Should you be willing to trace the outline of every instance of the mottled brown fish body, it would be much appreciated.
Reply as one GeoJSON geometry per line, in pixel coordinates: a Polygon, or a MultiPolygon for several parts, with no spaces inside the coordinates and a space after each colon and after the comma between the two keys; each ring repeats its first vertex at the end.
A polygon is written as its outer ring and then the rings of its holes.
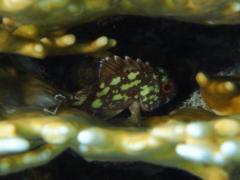
{"type": "Polygon", "coordinates": [[[99,79],[97,83],[89,88],[89,87],[80,91],[76,95],[76,100],[74,105],[89,112],[93,114],[110,114],[113,116],[130,107],[133,103],[137,103],[143,111],[151,111],[157,108],[161,104],[165,103],[165,97],[166,93],[162,87],[162,85],[167,83],[169,80],[165,73],[161,68],[161,72],[157,73],[155,72],[148,62],[144,62],[139,59],[135,60],[129,57],[125,57],[125,60],[117,56],[113,57],[108,57],[102,60],[100,65],[99,74],[99,79]]]}

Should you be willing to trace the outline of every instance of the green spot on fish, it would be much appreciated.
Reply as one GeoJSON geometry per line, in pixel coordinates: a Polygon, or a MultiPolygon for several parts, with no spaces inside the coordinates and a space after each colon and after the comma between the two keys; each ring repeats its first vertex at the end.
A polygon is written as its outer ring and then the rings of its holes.
{"type": "Polygon", "coordinates": [[[101,107],[103,104],[101,100],[102,99],[95,99],[97,100],[93,101],[91,105],[93,109],[94,108],[97,109],[101,107]]]}
{"type": "Polygon", "coordinates": [[[153,79],[156,80],[158,76],[155,74],[153,74],[153,79]]]}
{"type": "Polygon", "coordinates": [[[128,79],[130,80],[134,80],[137,76],[139,73],[140,72],[132,72],[128,74],[128,79]]]}
{"type": "Polygon", "coordinates": [[[150,97],[149,95],[149,100],[154,100],[158,98],[156,95],[151,95],[150,97]]]}
{"type": "Polygon", "coordinates": [[[101,90],[102,89],[105,87],[105,83],[101,83],[100,86],[101,90]]]}
{"type": "Polygon", "coordinates": [[[97,97],[101,97],[107,95],[110,90],[110,88],[109,87],[105,87],[104,89],[96,94],[97,97]]]}
{"type": "Polygon", "coordinates": [[[165,75],[164,75],[162,76],[161,77],[161,82],[166,82],[168,79],[169,78],[165,75]]]}
{"type": "Polygon", "coordinates": [[[141,83],[141,80],[136,80],[128,84],[123,84],[121,87],[122,90],[127,90],[135,86],[136,86],[141,83]]]}
{"type": "Polygon", "coordinates": [[[115,101],[122,100],[127,101],[128,100],[128,96],[119,94],[117,94],[113,96],[112,100],[115,101]]]}
{"type": "Polygon", "coordinates": [[[144,102],[148,101],[148,98],[146,97],[144,97],[142,101],[144,102]]]}
{"type": "Polygon", "coordinates": [[[153,87],[145,85],[141,87],[142,91],[141,89],[140,93],[143,97],[144,96],[148,95],[151,91],[152,91],[153,87]]]}
{"type": "Polygon", "coordinates": [[[83,104],[87,98],[87,96],[83,95],[79,97],[77,101],[72,104],[75,106],[79,106],[83,104]]]}
{"type": "Polygon", "coordinates": [[[113,86],[119,84],[121,80],[121,78],[119,77],[115,77],[117,78],[113,78],[110,84],[111,85],[113,86]]]}

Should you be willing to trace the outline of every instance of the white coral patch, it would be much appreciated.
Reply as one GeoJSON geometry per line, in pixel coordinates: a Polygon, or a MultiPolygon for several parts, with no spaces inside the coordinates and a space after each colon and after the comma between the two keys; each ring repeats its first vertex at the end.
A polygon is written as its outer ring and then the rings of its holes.
{"type": "Polygon", "coordinates": [[[212,161],[213,154],[211,150],[207,148],[200,145],[189,145],[181,144],[176,146],[176,152],[177,154],[185,159],[186,159],[203,163],[208,163],[212,161]]]}
{"type": "Polygon", "coordinates": [[[82,153],[87,153],[89,151],[89,147],[85,145],[81,145],[83,144],[79,145],[79,151],[82,153]]]}
{"type": "Polygon", "coordinates": [[[223,155],[222,153],[218,152],[214,154],[213,159],[214,163],[215,163],[222,166],[223,165],[226,163],[226,159],[223,155]]]}
{"type": "Polygon", "coordinates": [[[221,153],[226,157],[233,158],[237,156],[237,154],[240,154],[240,147],[239,143],[238,143],[234,141],[227,141],[223,143],[220,148],[221,153]]]}
{"type": "Polygon", "coordinates": [[[15,153],[21,152],[25,151],[29,149],[29,142],[24,139],[15,137],[13,138],[8,138],[0,139],[0,154],[15,153]]]}
{"type": "Polygon", "coordinates": [[[89,145],[99,145],[103,143],[104,144],[106,138],[105,137],[103,133],[100,129],[96,128],[90,128],[79,132],[78,137],[77,135],[77,139],[80,144],[89,145]]]}
{"type": "Polygon", "coordinates": [[[186,130],[188,135],[189,135],[194,138],[201,138],[206,136],[206,134],[207,136],[209,132],[209,128],[207,124],[208,123],[197,122],[193,122],[195,123],[191,123],[187,126],[186,130]]]}
{"type": "Polygon", "coordinates": [[[147,146],[146,142],[140,142],[130,143],[125,141],[123,144],[123,145],[125,148],[126,149],[129,151],[140,151],[144,149],[145,147],[146,149],[146,144],[147,146]]]}
{"type": "Polygon", "coordinates": [[[236,3],[238,2],[232,4],[233,11],[238,12],[240,11],[240,3],[236,3]]]}
{"type": "Polygon", "coordinates": [[[57,123],[53,122],[48,124],[43,127],[41,133],[45,141],[49,142],[50,143],[57,144],[61,144],[66,142],[69,138],[71,134],[71,129],[67,126],[64,125],[60,123],[57,123]]]}
{"type": "Polygon", "coordinates": [[[182,139],[185,132],[185,126],[183,124],[179,124],[175,126],[168,126],[156,127],[151,130],[151,135],[154,137],[158,138],[162,138],[175,141],[176,140],[178,140],[182,139]]]}

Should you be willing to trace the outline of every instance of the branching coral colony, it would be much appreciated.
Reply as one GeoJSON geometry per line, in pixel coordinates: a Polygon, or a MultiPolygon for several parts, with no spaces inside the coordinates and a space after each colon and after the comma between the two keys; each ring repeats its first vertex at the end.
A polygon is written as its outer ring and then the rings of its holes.
{"type": "MultiPolygon", "coordinates": [[[[113,127],[100,122],[97,118],[78,110],[66,108],[62,111],[54,115],[50,115],[43,112],[18,112],[13,115],[3,116],[0,126],[0,174],[4,175],[47,163],[67,148],[71,149],[89,160],[126,160],[132,157],[137,160],[175,167],[188,171],[206,179],[231,179],[232,171],[240,160],[240,145],[239,136],[240,132],[239,101],[239,80],[235,77],[209,77],[203,73],[199,73],[196,77],[201,89],[203,97],[209,107],[215,110],[218,114],[199,109],[181,109],[170,115],[148,118],[147,124],[135,128],[121,127],[113,127]],[[32,142],[39,140],[37,145],[32,142]]],[[[239,16],[240,4],[239,0],[124,0],[63,0],[59,1],[51,0],[0,0],[0,12],[2,19],[0,30],[0,52],[5,53],[15,53],[37,58],[43,58],[50,55],[71,54],[92,54],[102,52],[116,45],[116,40],[103,36],[88,42],[82,42],[74,34],[66,34],[68,28],[94,20],[100,17],[122,14],[153,16],[169,16],[182,20],[208,24],[238,24],[240,20],[239,16]]],[[[142,93],[157,92],[157,88],[149,88],[148,84],[144,84],[148,87],[143,86],[142,93]]],[[[124,95],[116,93],[114,97],[124,101],[124,95]]],[[[92,103],[93,108],[102,104],[96,99],[92,103]]],[[[129,78],[137,77],[139,71],[133,71],[129,78]]],[[[152,93],[152,101],[149,96],[146,101],[153,102],[157,98],[152,93]]],[[[117,75],[110,83],[120,83],[117,75]]],[[[55,103],[59,104],[59,99],[55,97],[55,103]]],[[[98,93],[104,94],[109,89],[103,91],[98,93]]],[[[80,96],[76,96],[77,100],[81,100],[80,96]]],[[[10,73],[14,78],[14,73],[10,73]]]]}

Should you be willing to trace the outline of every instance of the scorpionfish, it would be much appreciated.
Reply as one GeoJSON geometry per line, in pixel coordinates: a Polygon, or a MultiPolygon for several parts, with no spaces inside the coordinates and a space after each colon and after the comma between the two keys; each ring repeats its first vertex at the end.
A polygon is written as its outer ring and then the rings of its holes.
{"type": "Polygon", "coordinates": [[[100,63],[98,82],[91,86],[84,88],[73,95],[74,107],[78,106],[79,108],[99,117],[112,117],[129,107],[131,114],[131,120],[135,123],[139,123],[140,119],[140,111],[151,111],[159,107],[160,104],[165,104],[172,98],[175,93],[175,86],[173,81],[169,77],[167,73],[164,69],[160,68],[156,70],[153,69],[148,62],[144,62],[140,59],[135,60],[129,57],[121,58],[117,56],[104,58],[100,63]]]}

